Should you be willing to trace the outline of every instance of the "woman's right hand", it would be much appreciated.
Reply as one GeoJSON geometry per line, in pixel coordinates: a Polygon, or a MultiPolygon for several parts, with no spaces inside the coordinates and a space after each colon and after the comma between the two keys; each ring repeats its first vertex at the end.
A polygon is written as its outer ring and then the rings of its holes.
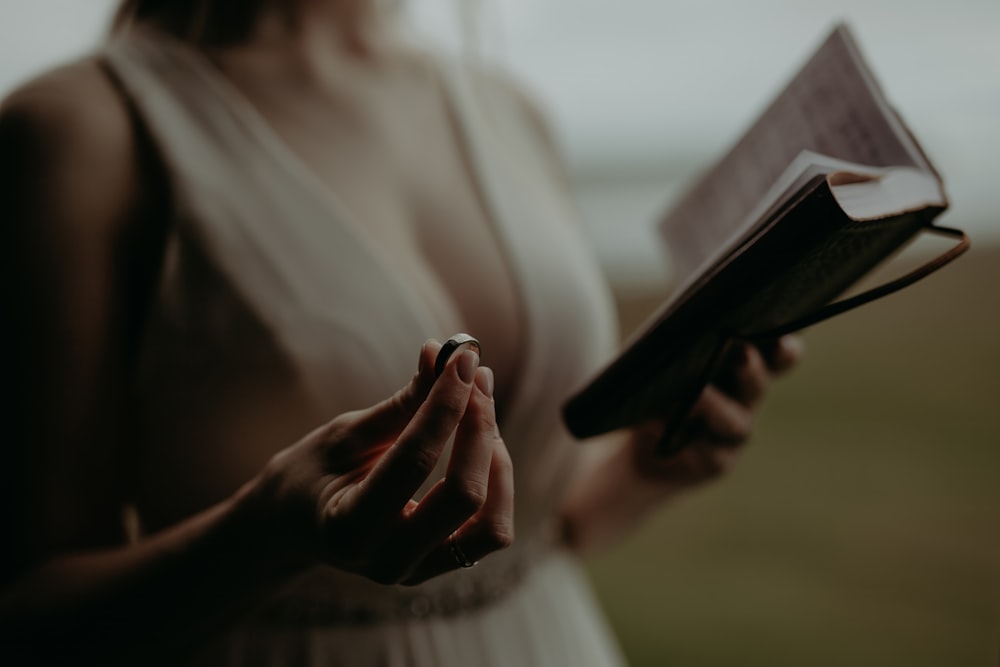
{"type": "Polygon", "coordinates": [[[461,557],[473,562],[513,541],[513,481],[511,461],[495,421],[492,371],[479,365],[479,356],[469,349],[454,357],[436,381],[432,364],[441,344],[429,340],[421,350],[418,370],[408,385],[391,397],[369,408],[342,414],[273,457],[262,473],[245,488],[241,503],[254,508],[252,516],[263,517],[261,538],[273,541],[300,565],[320,562],[388,584],[414,584],[462,566],[461,557]],[[413,497],[428,477],[454,434],[454,442],[445,474],[420,500],[413,497]]]}

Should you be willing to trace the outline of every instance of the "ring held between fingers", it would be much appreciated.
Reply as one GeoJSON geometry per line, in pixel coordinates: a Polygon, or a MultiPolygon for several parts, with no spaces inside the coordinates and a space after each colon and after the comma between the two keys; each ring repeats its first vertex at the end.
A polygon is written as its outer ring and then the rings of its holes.
{"type": "Polygon", "coordinates": [[[464,333],[458,333],[449,338],[441,347],[436,357],[434,364],[434,373],[435,377],[439,377],[444,371],[451,357],[457,353],[464,350],[474,350],[476,354],[481,356],[482,350],[480,342],[471,335],[464,333]]]}
{"type": "Polygon", "coordinates": [[[374,520],[380,520],[398,513],[417,491],[435,467],[447,442],[463,420],[471,396],[479,358],[474,352],[464,351],[432,386],[426,398],[396,440],[374,467],[363,485],[364,503],[374,520]]]}
{"type": "MultiPolygon", "coordinates": [[[[386,556],[388,570],[396,569],[395,563],[408,563],[419,562],[489,503],[491,478],[496,469],[501,478],[506,474],[500,465],[494,465],[494,459],[499,457],[501,462],[509,459],[497,429],[492,399],[483,388],[490,389],[490,373],[488,368],[481,368],[477,371],[474,390],[462,420],[457,428],[445,477],[436,483],[405,518],[386,556]]],[[[497,488],[497,480],[493,480],[493,489],[497,488]]]]}

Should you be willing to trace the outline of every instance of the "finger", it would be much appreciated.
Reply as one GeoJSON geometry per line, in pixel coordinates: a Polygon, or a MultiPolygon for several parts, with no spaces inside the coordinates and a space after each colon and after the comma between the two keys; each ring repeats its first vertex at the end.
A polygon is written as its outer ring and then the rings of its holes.
{"type": "Polygon", "coordinates": [[[376,464],[361,486],[362,503],[368,505],[367,510],[373,512],[373,520],[389,512],[398,512],[415,493],[434,468],[446,443],[457,428],[465,413],[471,393],[480,357],[474,352],[467,350],[461,353],[455,363],[449,365],[433,385],[425,399],[396,441],[376,464]]]}
{"type": "MultiPolygon", "coordinates": [[[[492,395],[493,385],[492,371],[488,368],[479,368],[476,373],[475,388],[464,415],[457,429],[446,475],[434,496],[429,498],[428,515],[434,515],[436,509],[445,516],[452,515],[452,521],[436,527],[443,536],[447,536],[467,519],[482,508],[487,499],[492,455],[496,442],[499,438],[492,395]]],[[[425,502],[421,502],[418,512],[422,511],[425,502]]]]}
{"type": "Polygon", "coordinates": [[[695,461],[691,464],[695,469],[693,478],[700,481],[711,479],[723,475],[733,466],[741,451],[738,447],[729,447],[703,442],[696,445],[689,450],[695,461]]]}
{"type": "Polygon", "coordinates": [[[433,362],[441,346],[437,341],[427,340],[421,348],[418,360],[418,369],[408,384],[393,395],[373,406],[358,412],[352,424],[357,440],[370,444],[394,441],[412,419],[427,396],[434,383],[433,362]]]}
{"type": "Polygon", "coordinates": [[[769,370],[761,354],[754,345],[741,344],[733,356],[731,366],[713,384],[733,398],[748,406],[752,406],[761,400],[769,388],[771,379],[769,370]]]}
{"type": "Polygon", "coordinates": [[[691,418],[693,427],[687,434],[692,441],[702,440],[712,444],[739,445],[748,439],[752,431],[753,413],[746,405],[710,385],[703,392],[692,412],[691,418]]]}
{"type": "Polygon", "coordinates": [[[763,399],[771,385],[772,375],[759,350],[754,345],[747,345],[744,362],[737,371],[738,389],[734,396],[747,406],[752,406],[763,399]]]}
{"type": "Polygon", "coordinates": [[[386,557],[379,569],[397,573],[408,564],[419,563],[431,551],[484,506],[488,497],[492,460],[498,443],[502,447],[496,425],[492,397],[492,374],[489,368],[479,368],[476,377],[476,387],[457,430],[445,477],[435,484],[406,517],[386,551],[386,557]]]}
{"type": "Polygon", "coordinates": [[[759,346],[765,362],[772,373],[779,374],[787,372],[799,363],[803,357],[805,352],[804,342],[800,336],[794,335],[787,335],[759,346]]]}
{"type": "Polygon", "coordinates": [[[495,442],[491,460],[487,499],[482,509],[441,544],[431,551],[424,561],[403,584],[416,584],[446,572],[461,568],[463,564],[458,559],[459,555],[474,563],[496,551],[510,546],[514,539],[514,484],[513,469],[509,454],[501,438],[495,442]],[[458,544],[458,554],[452,547],[451,540],[458,544]]]}

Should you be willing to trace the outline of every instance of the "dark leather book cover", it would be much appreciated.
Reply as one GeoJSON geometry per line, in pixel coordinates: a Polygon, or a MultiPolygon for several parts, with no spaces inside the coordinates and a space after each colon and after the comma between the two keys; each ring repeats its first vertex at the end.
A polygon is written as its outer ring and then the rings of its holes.
{"type": "Polygon", "coordinates": [[[680,424],[733,340],[760,342],[797,330],[912,284],[960,255],[970,244],[963,232],[932,224],[948,203],[939,176],[915,138],[886,99],[846,25],[837,25],[731,149],[686,192],[660,224],[682,286],[625,345],[620,355],[564,403],[563,419],[571,433],[582,439],[658,417],[680,424]],[[849,287],[923,230],[945,235],[957,241],[951,249],[917,269],[877,287],[835,302],[849,287]]]}
{"type": "MultiPolygon", "coordinates": [[[[565,403],[563,416],[570,433],[581,439],[673,413],[682,418],[711,377],[717,361],[731,340],[762,342],[846,310],[832,301],[922,230],[940,230],[931,223],[944,208],[933,207],[870,221],[851,220],[838,205],[825,176],[816,176],[805,185],[740,244],[662,308],[627,344],[622,352],[587,385],[565,403]]],[[[947,259],[901,278],[907,285],[961,253],[968,244],[963,234],[964,243],[949,251],[947,259]]],[[[858,305],[906,285],[894,282],[854,298],[850,306],[858,305]]]]}

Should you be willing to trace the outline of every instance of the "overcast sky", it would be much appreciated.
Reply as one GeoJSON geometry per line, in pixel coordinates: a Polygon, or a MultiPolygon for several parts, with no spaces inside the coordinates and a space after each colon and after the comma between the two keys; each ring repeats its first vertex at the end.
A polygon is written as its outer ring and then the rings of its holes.
{"type": "MultiPolygon", "coordinates": [[[[948,221],[972,228],[974,237],[1000,239],[1000,187],[993,183],[1000,146],[1000,0],[714,0],[484,0],[490,6],[483,45],[493,53],[501,46],[504,58],[544,100],[574,163],[669,161],[679,155],[706,162],[727,147],[838,19],[849,22],[878,78],[944,176],[953,204],[948,221]]],[[[36,70],[85,50],[100,37],[112,0],[0,0],[0,94],[36,70]]],[[[419,23],[438,31],[453,0],[412,0],[419,23]]]]}

